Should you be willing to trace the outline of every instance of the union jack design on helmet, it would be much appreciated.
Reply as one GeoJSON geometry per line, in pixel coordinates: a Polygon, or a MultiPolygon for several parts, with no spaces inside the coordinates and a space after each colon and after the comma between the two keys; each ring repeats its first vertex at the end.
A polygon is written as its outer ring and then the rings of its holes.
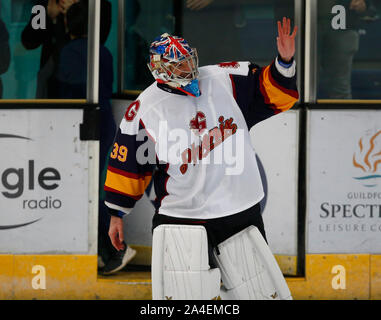
{"type": "Polygon", "coordinates": [[[176,36],[170,36],[165,34],[155,39],[155,40],[151,45],[151,53],[161,54],[163,58],[169,61],[173,61],[177,62],[184,59],[192,53],[192,49],[187,42],[183,38],[176,36]]]}
{"type": "Polygon", "coordinates": [[[178,36],[174,36],[164,33],[153,41],[150,47],[150,61],[148,66],[155,79],[159,82],[169,84],[176,87],[186,86],[198,77],[198,58],[196,48],[191,48],[186,40],[178,36]]]}

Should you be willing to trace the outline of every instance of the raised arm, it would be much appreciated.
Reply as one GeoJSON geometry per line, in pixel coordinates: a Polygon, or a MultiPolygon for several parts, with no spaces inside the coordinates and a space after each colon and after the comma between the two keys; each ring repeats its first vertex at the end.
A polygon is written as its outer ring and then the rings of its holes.
{"type": "Polygon", "coordinates": [[[261,67],[253,63],[249,65],[248,72],[244,75],[235,73],[233,68],[230,75],[235,99],[243,113],[249,129],[257,123],[281,112],[289,110],[298,100],[299,96],[296,84],[296,64],[294,60],[295,48],[295,39],[297,31],[296,25],[291,33],[291,20],[283,17],[283,21],[278,21],[278,34],[276,38],[278,51],[278,55],[269,66],[261,67]]]}

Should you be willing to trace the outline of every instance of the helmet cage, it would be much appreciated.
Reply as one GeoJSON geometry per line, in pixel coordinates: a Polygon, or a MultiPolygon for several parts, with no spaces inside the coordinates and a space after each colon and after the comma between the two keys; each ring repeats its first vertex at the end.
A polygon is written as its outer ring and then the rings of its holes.
{"type": "Polygon", "coordinates": [[[176,62],[170,61],[162,63],[162,67],[169,77],[172,82],[177,82],[182,85],[186,85],[197,78],[199,73],[198,70],[198,58],[196,49],[192,48],[192,50],[189,55],[185,57],[181,60],[176,62]]]}

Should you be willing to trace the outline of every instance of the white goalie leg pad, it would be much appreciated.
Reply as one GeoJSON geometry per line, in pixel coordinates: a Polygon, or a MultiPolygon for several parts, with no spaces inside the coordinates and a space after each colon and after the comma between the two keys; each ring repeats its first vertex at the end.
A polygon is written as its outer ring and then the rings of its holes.
{"type": "Polygon", "coordinates": [[[184,300],[193,299],[202,300],[219,299],[221,275],[219,269],[210,269],[208,257],[208,247],[207,234],[205,228],[201,226],[185,225],[160,225],[155,228],[153,233],[152,264],[152,298],[155,300],[184,300]]]}
{"type": "Polygon", "coordinates": [[[254,226],[250,226],[226,240],[218,245],[219,255],[214,251],[215,258],[220,269],[223,283],[227,290],[221,290],[221,295],[222,299],[253,300],[291,300],[292,296],[281,271],[270,249],[258,229],[254,226]]]}

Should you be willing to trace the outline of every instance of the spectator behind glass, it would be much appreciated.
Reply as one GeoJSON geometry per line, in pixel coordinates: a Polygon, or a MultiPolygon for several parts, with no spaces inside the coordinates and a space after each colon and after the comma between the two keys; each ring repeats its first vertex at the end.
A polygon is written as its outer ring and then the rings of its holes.
{"type": "MultiPolygon", "coordinates": [[[[8,69],[10,64],[10,56],[9,39],[9,35],[5,25],[3,21],[0,18],[0,75],[5,73],[8,69]]],[[[0,100],[2,97],[3,89],[1,77],[0,79],[0,100]]]]}
{"type": "Polygon", "coordinates": [[[319,23],[319,41],[321,41],[320,50],[320,80],[319,97],[331,99],[352,99],[351,80],[353,61],[355,55],[358,51],[360,38],[359,29],[369,22],[374,21],[373,17],[377,15],[372,0],[342,0],[340,1],[318,1],[319,23]],[[346,30],[334,30],[331,25],[331,18],[332,20],[331,10],[334,5],[343,5],[346,9],[346,30]]]}
{"type": "MultiPolygon", "coordinates": [[[[59,92],[59,98],[64,99],[76,99],[86,97],[87,69],[87,28],[88,14],[87,5],[81,2],[71,6],[66,15],[66,20],[69,36],[71,40],[62,48],[59,60],[57,76],[59,92]]],[[[110,101],[112,95],[113,73],[113,58],[109,50],[102,44],[100,45],[99,72],[99,94],[100,116],[100,164],[99,166],[100,186],[104,185],[106,165],[106,160],[113,141],[116,130],[116,126],[112,112],[110,101]]],[[[100,188],[99,205],[99,228],[98,251],[104,262],[107,262],[116,253],[116,249],[114,249],[108,236],[108,232],[110,217],[104,202],[104,193],[102,188],[100,188]]]]}
{"type": "Polygon", "coordinates": [[[199,62],[200,66],[212,64],[218,62],[230,61],[234,58],[237,60],[243,61],[251,57],[243,57],[242,47],[240,36],[244,22],[242,7],[246,0],[237,0],[233,1],[227,0],[182,0],[184,4],[183,19],[183,27],[182,34],[192,46],[196,48],[199,55],[199,62]]]}
{"type": "Polygon", "coordinates": [[[139,28],[137,24],[138,17],[140,16],[141,8],[139,1],[135,0],[128,4],[131,18],[128,22],[125,34],[125,47],[126,45],[125,56],[126,65],[125,72],[125,85],[127,89],[131,89],[142,90],[152,83],[152,76],[147,67],[147,57],[149,50],[149,44],[143,35],[143,32],[139,28]]]}
{"type": "MultiPolygon", "coordinates": [[[[80,1],[78,0],[47,0],[36,3],[45,7],[47,14],[46,29],[33,29],[31,22],[34,16],[33,13],[28,24],[24,29],[21,36],[23,46],[27,49],[32,50],[42,46],[40,62],[40,68],[37,80],[37,85],[36,98],[46,99],[58,98],[58,94],[57,90],[58,86],[55,75],[56,74],[60,50],[70,39],[65,26],[65,16],[70,6],[80,1]]],[[[101,43],[105,42],[109,33],[111,25],[111,4],[106,0],[101,0],[101,26],[100,39],[101,43]]],[[[82,0],[83,4],[88,6],[88,0],[82,0]]],[[[85,95],[80,98],[85,98],[85,95]]]]}

